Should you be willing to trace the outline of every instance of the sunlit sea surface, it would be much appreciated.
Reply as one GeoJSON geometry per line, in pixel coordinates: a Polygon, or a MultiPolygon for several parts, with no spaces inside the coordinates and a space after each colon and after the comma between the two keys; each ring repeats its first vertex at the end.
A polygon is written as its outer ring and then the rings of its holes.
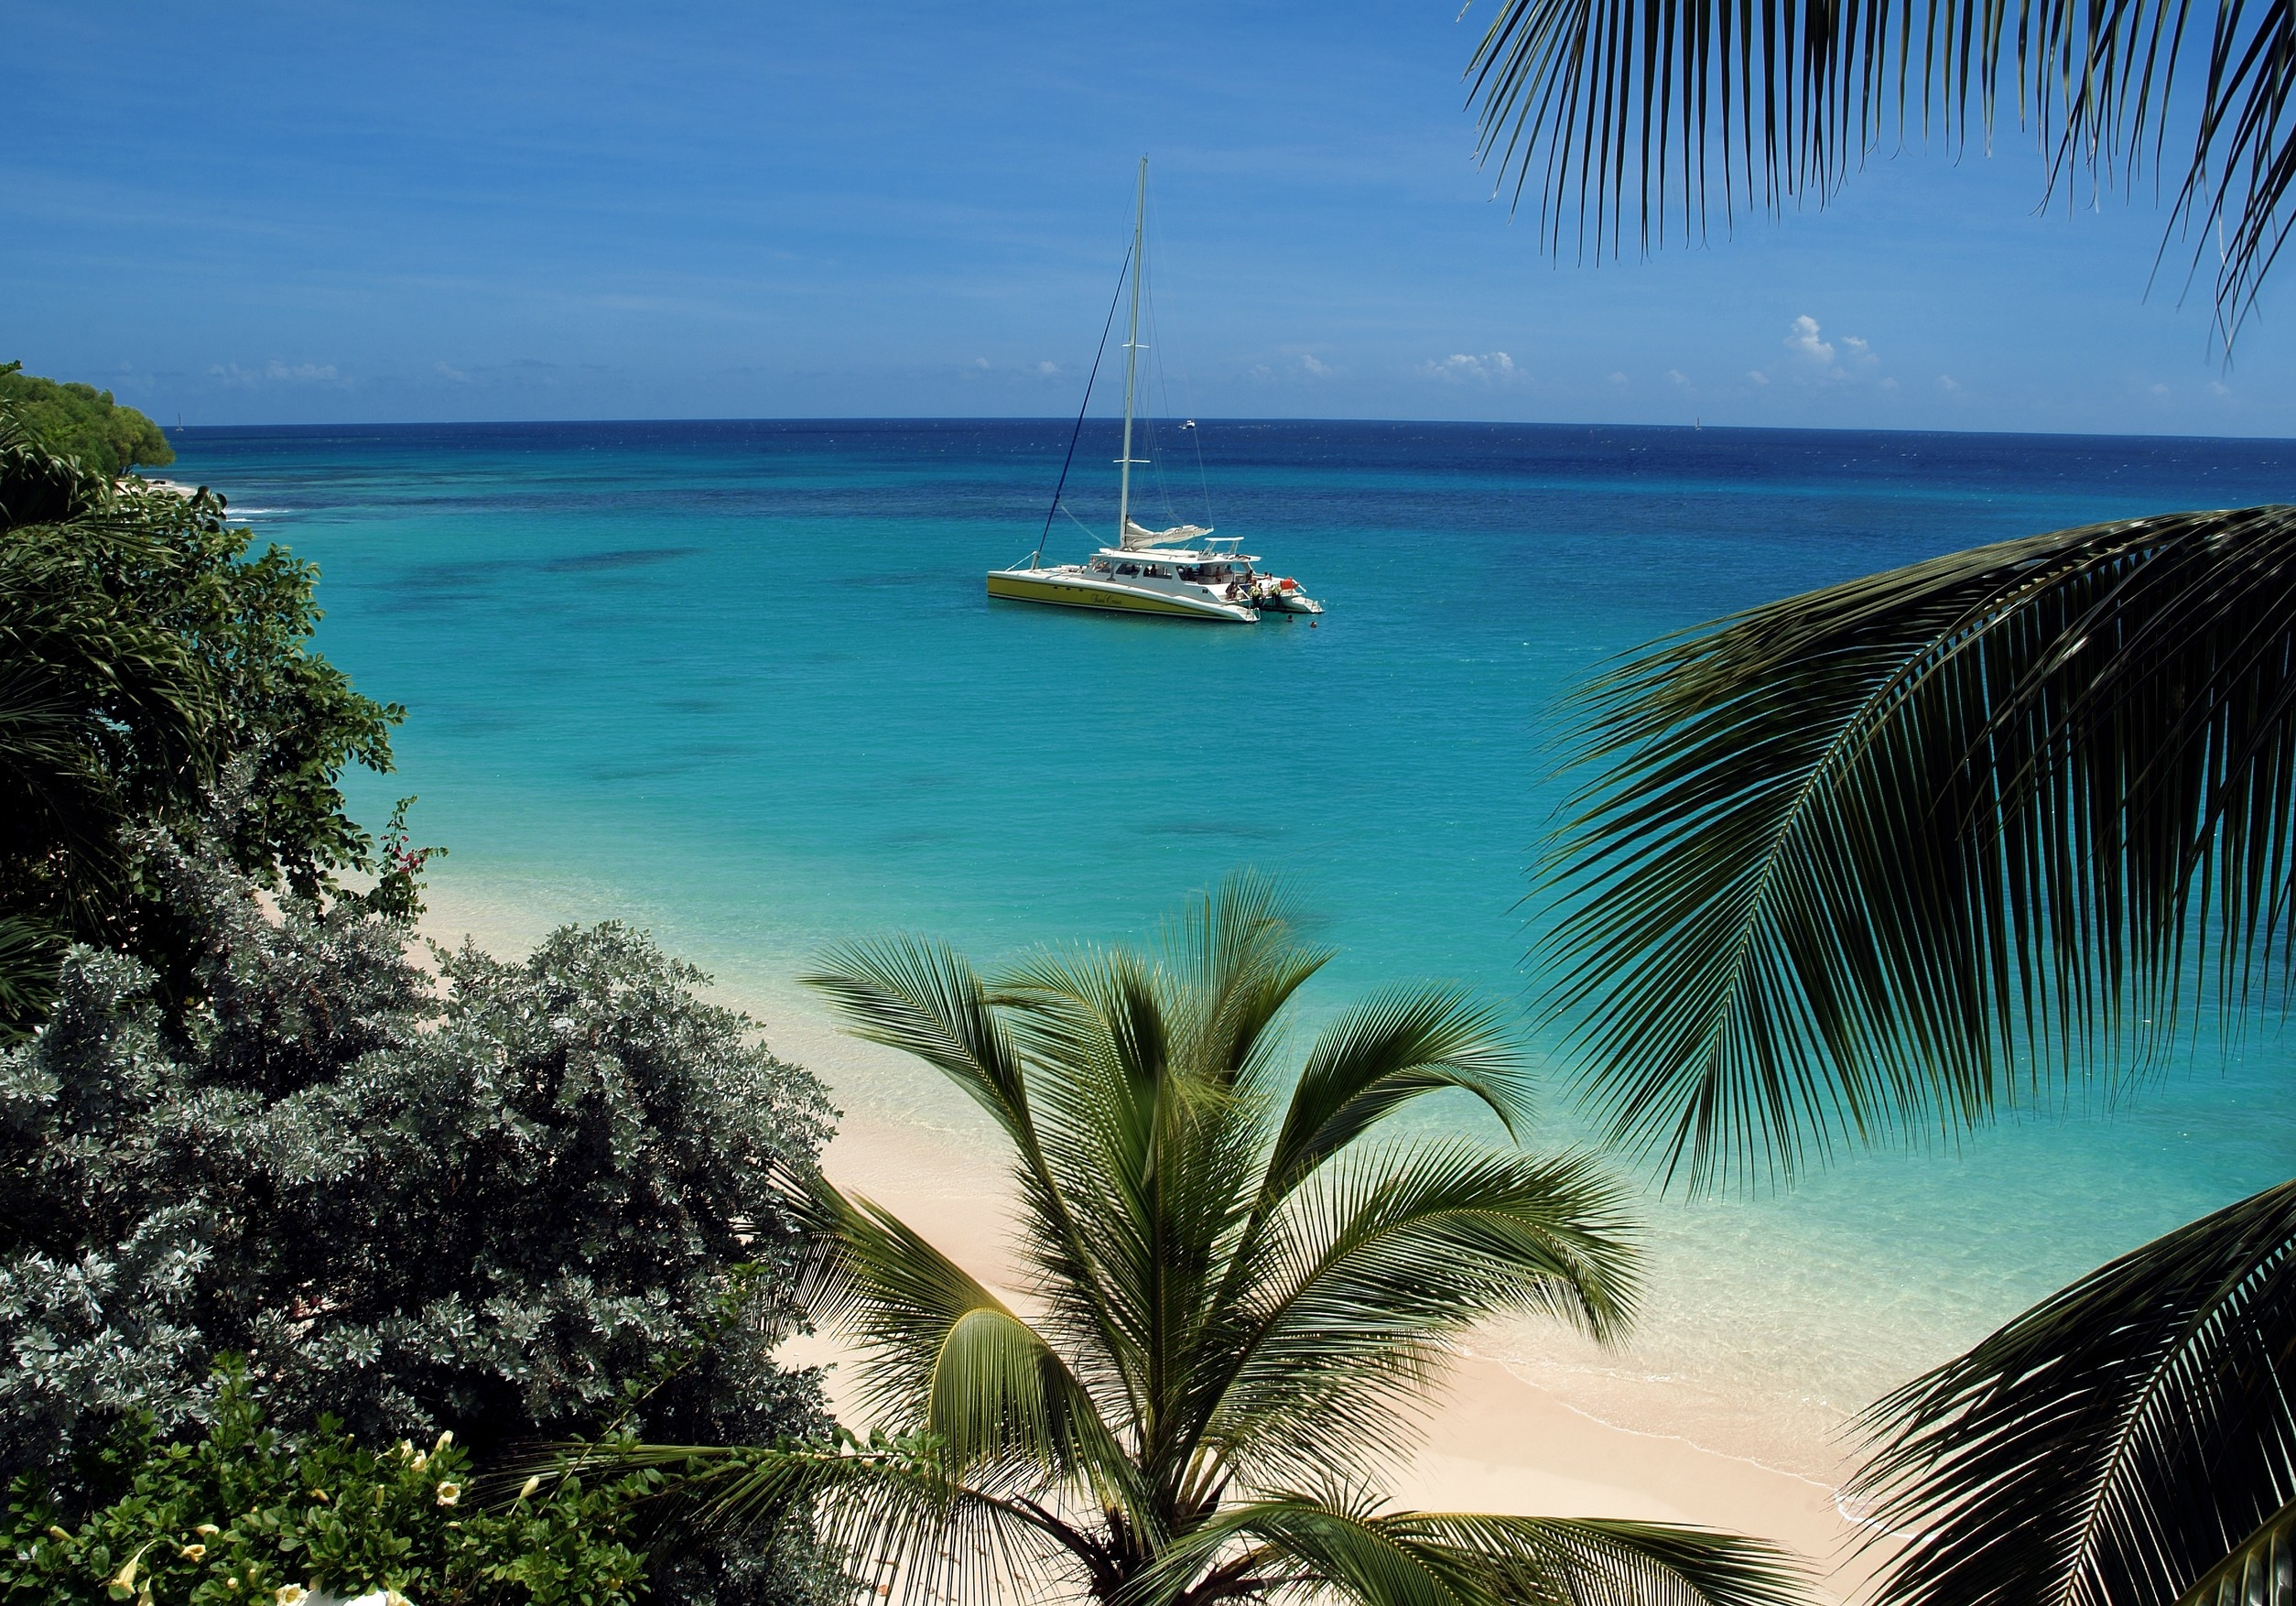
{"type": "MultiPolygon", "coordinates": [[[[1145,936],[1173,900],[1243,864],[1289,876],[1338,958],[1305,1001],[1307,1021],[1390,979],[1462,979],[1518,1010],[1532,997],[1522,898],[1554,799],[1554,700],[1615,653],[1738,606],[1976,543],[2123,515],[2287,499],[2296,489],[2296,443],[1432,424],[1208,423],[1147,484],[1150,517],[1212,518],[1327,603],[1323,620],[1220,628],[988,603],[980,576],[1034,546],[1069,426],[1021,421],[674,423],[180,430],[175,478],[217,486],[258,529],[323,569],[321,647],[367,690],[406,704],[396,776],[354,787],[368,819],[414,791],[418,839],[451,846],[435,878],[442,906],[507,928],[612,917],[639,921],[773,1018],[802,1006],[789,979],[829,940],[901,928],[945,937],[988,960],[1046,940],[1145,936]]],[[[1527,1329],[1504,1345],[1515,1360],[1622,1421],[1695,1430],[1821,1472],[1821,1436],[1869,1399],[2085,1270],[2182,1221],[2296,1173],[2296,1043],[2270,1020],[2175,1069],[2130,1107],[2028,1120],[1944,1148],[1859,1157],[1778,1197],[1652,1200],[1650,1310],[1635,1345],[1613,1355],[1527,1329]]],[[[1084,522],[1111,528],[1113,426],[1088,426],[1069,500],[1084,522]]],[[[1543,1143],[1589,1141],[1561,1097],[1558,1064],[1543,1143]]],[[[1067,517],[1053,522],[1047,558],[1073,559],[1088,537],[1067,517]]],[[[1446,1106],[1422,1123],[1473,1123],[1446,1106]]]]}

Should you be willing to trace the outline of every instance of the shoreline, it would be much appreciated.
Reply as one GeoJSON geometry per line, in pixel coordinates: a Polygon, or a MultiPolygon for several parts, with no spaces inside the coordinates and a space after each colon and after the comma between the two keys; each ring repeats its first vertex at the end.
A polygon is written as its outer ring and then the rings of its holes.
{"type": "MultiPolygon", "coordinates": [[[[1481,1331],[1459,1348],[1452,1373],[1431,1396],[1418,1443],[1398,1449],[1385,1481],[1396,1504],[1439,1510],[1487,1510],[1560,1516],[1608,1516],[1719,1527],[1771,1540],[1811,1568],[1819,1599],[1845,1601],[1858,1593],[1878,1558],[1855,1554],[1867,1531],[1843,1510],[1839,1490],[1852,1462],[1840,1445],[1799,1421],[1781,1424],[1760,1443],[1749,1429],[1766,1414],[1760,1403],[1702,1399],[1705,1391],[1680,1379],[1632,1373],[1628,1354],[1600,1351],[1553,1326],[1481,1331]]],[[[930,1222],[934,1243],[994,1288],[1008,1291],[1006,1189],[991,1129],[930,1070],[850,1036],[787,988],[746,989],[717,982],[708,995],[758,1020],[772,1051],[818,1076],[840,1113],[822,1168],[838,1186],[869,1197],[915,1223],[930,1222]]],[[[524,954],[556,921],[530,904],[512,910],[478,894],[432,885],[422,934],[449,946],[469,939],[503,958],[524,954]]],[[[869,1426],[851,1400],[848,1349],[828,1335],[792,1339],[782,1351],[791,1364],[822,1364],[832,1406],[847,1425],[869,1426]]]]}

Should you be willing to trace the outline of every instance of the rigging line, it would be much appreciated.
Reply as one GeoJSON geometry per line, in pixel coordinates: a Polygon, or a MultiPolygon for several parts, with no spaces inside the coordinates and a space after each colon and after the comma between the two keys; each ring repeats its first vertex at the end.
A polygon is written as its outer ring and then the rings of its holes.
{"type": "Polygon", "coordinates": [[[1032,557],[1032,567],[1040,559],[1055,512],[1058,509],[1093,388],[1112,325],[1113,317],[1132,266],[1132,247],[1128,245],[1099,344],[1091,371],[1052,504],[1048,510],[1037,548],[1032,557]]]}

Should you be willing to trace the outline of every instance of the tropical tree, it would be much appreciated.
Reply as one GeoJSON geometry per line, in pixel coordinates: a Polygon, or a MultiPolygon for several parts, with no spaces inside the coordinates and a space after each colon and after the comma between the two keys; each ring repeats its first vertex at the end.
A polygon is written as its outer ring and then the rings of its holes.
{"type": "Polygon", "coordinates": [[[0,407],[10,412],[41,446],[107,476],[116,476],[139,464],[161,467],[173,463],[175,454],[162,429],[141,411],[116,403],[111,393],[80,382],[62,383],[23,373],[21,362],[0,363],[0,407]]]}
{"type": "Polygon", "coordinates": [[[153,964],[183,1004],[197,963],[190,935],[133,873],[128,834],[145,825],[192,830],[207,821],[214,786],[231,771],[244,804],[231,819],[233,860],[269,886],[311,898],[332,889],[341,870],[374,873],[389,889],[406,890],[403,865],[349,816],[341,784],[349,766],[390,770],[389,732],[405,710],[367,698],[309,645],[317,624],[316,570],[276,546],[251,553],[251,531],[228,521],[223,499],[205,491],[189,497],[112,477],[40,445],[0,393],[0,1038],[19,1035],[43,1016],[67,939],[124,949],[153,964]]]}
{"type": "Polygon", "coordinates": [[[1630,1316],[1636,1264],[1619,1188],[1585,1157],[1548,1158],[1455,1140],[1395,1138],[1382,1123],[1424,1095],[1448,1091],[1479,1101],[1518,1135],[1529,1117],[1525,1075],[1489,1013],[1455,991],[1396,991],[1347,1010],[1316,1036],[1295,1077],[1285,1074],[1282,1024],[1296,991],[1329,957],[1295,942],[1283,901],[1266,883],[1243,877],[1175,918],[1158,957],[1121,949],[1045,953],[988,982],[949,949],[901,939],[839,949],[812,980],[859,1034],[935,1066],[984,1110],[1008,1149],[1019,1211],[1020,1297],[1009,1302],[882,1207],[818,1184],[805,1192],[816,1308],[850,1334],[863,1355],[861,1402],[878,1429],[867,1442],[703,1451],[698,1463],[722,1520],[810,1501],[862,1577],[887,1593],[1202,1602],[1313,1591],[1365,1602],[1648,1601],[1766,1606],[1793,1598],[1792,1573],[1765,1545],[1702,1530],[1641,1523],[1390,1510],[1371,1485],[1460,1333],[1501,1313],[1553,1315],[1608,1338],[1630,1316]]]}

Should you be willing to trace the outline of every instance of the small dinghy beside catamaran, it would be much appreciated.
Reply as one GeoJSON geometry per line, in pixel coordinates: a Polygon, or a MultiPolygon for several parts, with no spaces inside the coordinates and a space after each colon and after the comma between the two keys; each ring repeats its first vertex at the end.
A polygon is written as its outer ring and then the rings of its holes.
{"type": "MultiPolygon", "coordinates": [[[[1291,580],[1262,572],[1258,557],[1240,551],[1241,537],[1218,537],[1208,526],[1181,524],[1160,529],[1148,529],[1132,517],[1132,470],[1151,461],[1133,457],[1147,163],[1142,157],[1136,198],[1134,239],[1125,266],[1131,292],[1117,517],[1118,543],[1099,548],[1084,563],[1045,566],[1043,548],[1060,503],[1085,415],[1082,409],[1037,548],[1018,565],[988,572],[987,591],[991,598],[1099,611],[1243,624],[1256,624],[1263,613],[1320,614],[1324,610],[1291,580]]],[[[1088,381],[1084,408],[1089,407],[1091,383],[1088,381]]]]}

